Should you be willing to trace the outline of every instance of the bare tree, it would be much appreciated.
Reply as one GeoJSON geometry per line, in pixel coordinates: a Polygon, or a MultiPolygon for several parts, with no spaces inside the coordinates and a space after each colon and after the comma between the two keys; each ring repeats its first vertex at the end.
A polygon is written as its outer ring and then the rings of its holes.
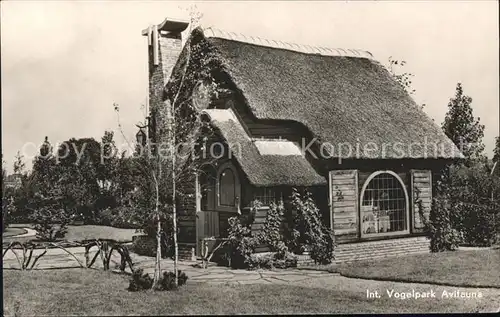
{"type": "MultiPolygon", "coordinates": [[[[388,69],[393,77],[401,86],[408,94],[413,96],[415,93],[415,89],[413,89],[412,79],[415,75],[411,73],[398,71],[397,69],[405,66],[406,61],[402,60],[394,60],[391,55],[388,60],[389,62],[388,69]]],[[[425,104],[420,105],[421,109],[425,108],[425,104]]]]}

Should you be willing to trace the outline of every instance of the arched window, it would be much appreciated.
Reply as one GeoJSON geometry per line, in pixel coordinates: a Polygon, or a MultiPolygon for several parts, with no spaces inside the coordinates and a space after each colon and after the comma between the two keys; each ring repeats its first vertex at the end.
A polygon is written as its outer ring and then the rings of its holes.
{"type": "Polygon", "coordinates": [[[234,171],[230,168],[226,168],[220,173],[219,184],[219,204],[222,206],[231,206],[231,207],[235,206],[235,199],[236,197],[235,188],[236,190],[235,183],[236,185],[234,171]]]}
{"type": "Polygon", "coordinates": [[[240,212],[240,204],[241,186],[237,170],[235,166],[230,162],[222,163],[217,170],[217,178],[216,187],[217,191],[216,196],[216,211],[233,212],[240,212]]]}
{"type": "Polygon", "coordinates": [[[360,197],[361,199],[360,209],[361,217],[361,232],[363,236],[372,235],[398,233],[403,233],[408,232],[409,213],[408,196],[404,183],[398,175],[391,171],[380,171],[370,175],[363,186],[360,197]]]}

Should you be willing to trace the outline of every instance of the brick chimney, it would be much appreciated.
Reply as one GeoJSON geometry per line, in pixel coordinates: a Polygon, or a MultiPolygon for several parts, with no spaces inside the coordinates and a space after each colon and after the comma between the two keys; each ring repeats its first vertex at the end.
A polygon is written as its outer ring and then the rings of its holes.
{"type": "MultiPolygon", "coordinates": [[[[164,107],[164,103],[163,96],[164,88],[170,77],[172,70],[176,63],[182,49],[182,38],[181,33],[188,28],[189,22],[166,18],[160,25],[153,25],[142,31],[142,35],[148,38],[149,91],[150,130],[149,134],[153,142],[156,142],[156,126],[155,122],[156,116],[156,110],[169,111],[169,107],[164,107]]],[[[170,115],[167,112],[167,117],[170,115]]]]}

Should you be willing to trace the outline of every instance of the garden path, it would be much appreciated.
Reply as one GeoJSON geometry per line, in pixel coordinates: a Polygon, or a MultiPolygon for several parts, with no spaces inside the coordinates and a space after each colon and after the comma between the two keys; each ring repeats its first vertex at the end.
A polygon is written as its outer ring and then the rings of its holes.
{"type": "Polygon", "coordinates": [[[29,228],[23,228],[25,227],[21,228],[27,232],[19,235],[8,237],[12,239],[17,238],[32,237],[36,236],[37,231],[29,228]]]}

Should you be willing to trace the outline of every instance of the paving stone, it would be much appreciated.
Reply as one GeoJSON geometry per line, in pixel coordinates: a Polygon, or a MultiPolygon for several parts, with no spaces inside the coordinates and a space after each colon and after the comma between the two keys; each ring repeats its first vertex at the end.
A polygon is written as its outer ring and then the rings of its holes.
{"type": "Polygon", "coordinates": [[[270,282],[263,280],[259,279],[257,280],[239,280],[238,283],[242,285],[246,285],[259,284],[269,284],[270,282]]]}
{"type": "Polygon", "coordinates": [[[268,270],[264,270],[266,271],[256,271],[262,274],[280,276],[291,275],[304,274],[300,271],[296,272],[298,271],[287,270],[289,271],[283,270],[278,270],[274,271],[268,270]]]}
{"type": "Polygon", "coordinates": [[[211,273],[228,273],[232,272],[232,271],[225,269],[216,269],[208,268],[207,271],[211,273]]]}
{"type": "MultiPolygon", "coordinates": [[[[305,280],[313,280],[317,279],[323,282],[331,274],[323,271],[278,270],[259,270],[255,271],[243,270],[236,270],[224,267],[213,266],[206,269],[191,266],[196,262],[182,262],[178,264],[178,269],[186,273],[192,282],[205,282],[222,284],[227,283],[253,284],[258,283],[268,284],[275,283],[299,283],[305,280]]],[[[48,254],[41,258],[37,265],[37,269],[51,269],[58,268],[81,267],[73,257],[62,250],[58,249],[53,249],[50,255],[48,254]]],[[[148,274],[154,274],[155,263],[154,258],[150,257],[137,256],[132,253],[132,259],[134,264],[134,268],[143,268],[144,272],[148,274]]],[[[13,253],[11,253],[11,258],[6,257],[3,261],[5,268],[19,269],[19,265],[13,253]]],[[[173,271],[173,261],[170,259],[162,259],[161,266],[162,271],[173,271]]],[[[119,271],[120,258],[117,254],[112,257],[110,265],[112,270],[119,271]]],[[[93,268],[102,269],[102,262],[100,258],[94,263],[93,268]]],[[[83,252],[75,255],[81,262],[85,264],[85,258],[83,252]]],[[[18,250],[18,256],[23,257],[18,250]]],[[[127,266],[126,272],[131,272],[127,266]]]]}
{"type": "Polygon", "coordinates": [[[319,277],[321,278],[334,273],[330,273],[326,272],[324,273],[309,273],[305,274],[306,276],[313,277],[319,277]]]}
{"type": "Polygon", "coordinates": [[[248,274],[246,275],[235,275],[234,278],[235,280],[242,281],[257,280],[261,279],[261,276],[258,274],[248,274]]]}
{"type": "Polygon", "coordinates": [[[226,285],[237,284],[237,282],[220,281],[217,280],[215,281],[211,281],[207,282],[207,283],[219,285],[226,285]]]}
{"type": "Polygon", "coordinates": [[[255,282],[255,284],[275,284],[275,282],[276,281],[272,280],[266,278],[262,278],[253,282],[255,282]]]}
{"type": "Polygon", "coordinates": [[[230,280],[228,279],[233,279],[235,276],[231,274],[209,274],[205,276],[193,277],[192,279],[200,280],[201,279],[205,279],[209,280],[216,279],[225,279],[230,280]]]}
{"type": "Polygon", "coordinates": [[[205,276],[209,273],[204,272],[190,271],[191,272],[186,272],[186,273],[188,276],[188,278],[204,276],[205,276]]]}
{"type": "Polygon", "coordinates": [[[300,275],[282,275],[280,276],[270,276],[273,277],[275,279],[284,280],[282,281],[291,282],[301,281],[304,280],[309,279],[309,277],[308,276],[300,275]]]}
{"type": "Polygon", "coordinates": [[[15,263],[4,263],[4,269],[8,268],[9,269],[13,269],[20,268],[19,264],[17,263],[13,264],[15,263]]]}
{"type": "Polygon", "coordinates": [[[236,275],[245,275],[250,273],[254,274],[258,274],[260,272],[256,271],[253,271],[241,269],[231,269],[227,271],[230,272],[236,275]]]}

